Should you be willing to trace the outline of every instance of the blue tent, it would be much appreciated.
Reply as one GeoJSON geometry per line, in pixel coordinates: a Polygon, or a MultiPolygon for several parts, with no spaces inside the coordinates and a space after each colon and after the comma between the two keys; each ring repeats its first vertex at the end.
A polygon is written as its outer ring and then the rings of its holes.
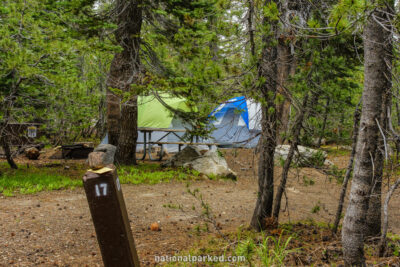
{"type": "Polygon", "coordinates": [[[230,147],[255,147],[257,144],[261,130],[260,121],[261,123],[261,108],[260,104],[243,96],[239,96],[228,100],[217,107],[210,115],[213,119],[212,123],[215,128],[212,134],[212,139],[223,146],[230,147]]]}

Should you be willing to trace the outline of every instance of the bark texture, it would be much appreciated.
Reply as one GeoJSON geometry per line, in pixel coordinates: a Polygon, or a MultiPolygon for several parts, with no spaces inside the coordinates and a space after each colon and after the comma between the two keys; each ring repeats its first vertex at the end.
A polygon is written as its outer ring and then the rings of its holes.
{"type": "Polygon", "coordinates": [[[296,62],[294,54],[292,50],[295,40],[295,35],[290,25],[290,18],[294,11],[297,13],[300,9],[300,7],[296,5],[296,1],[281,1],[281,19],[282,25],[278,28],[277,41],[278,39],[277,49],[278,59],[277,70],[278,94],[282,96],[282,99],[277,108],[277,117],[279,122],[278,127],[277,143],[282,144],[285,140],[289,128],[290,110],[291,100],[287,97],[286,88],[288,79],[290,75],[294,75],[296,67],[296,62]]]}
{"type": "MultiPolygon", "coordinates": [[[[109,144],[116,146],[118,145],[119,131],[120,131],[119,127],[120,115],[120,97],[111,90],[107,88],[106,101],[106,107],[107,111],[106,115],[107,117],[107,121],[106,125],[107,125],[108,138],[109,144]]],[[[110,80],[107,85],[111,87],[112,88],[114,88],[111,84],[110,80]]],[[[114,62],[110,65],[113,66],[114,62]]],[[[110,76],[111,78],[111,74],[110,72],[110,76]]],[[[113,69],[113,67],[110,68],[113,69]]]]}
{"type": "MultiPolygon", "coordinates": [[[[273,196],[274,192],[274,155],[276,144],[276,106],[275,104],[277,88],[276,78],[277,76],[277,47],[272,42],[275,37],[277,26],[277,22],[264,18],[262,23],[265,25],[269,24],[271,28],[270,33],[265,33],[263,37],[263,42],[265,46],[263,50],[258,70],[259,79],[264,79],[265,81],[259,89],[265,103],[262,108],[262,132],[259,144],[260,146],[260,153],[258,175],[259,190],[256,205],[251,222],[251,226],[258,231],[265,229],[265,223],[267,218],[271,217],[272,213],[273,196]]],[[[273,2],[266,0],[265,4],[273,2]]],[[[278,4],[279,1],[274,1],[278,4]]]]}
{"type": "Polygon", "coordinates": [[[7,133],[4,132],[4,130],[2,134],[0,137],[0,143],[4,151],[6,158],[7,161],[10,167],[14,169],[18,169],[18,167],[13,158],[12,155],[8,139],[7,133]]]}
{"type": "Polygon", "coordinates": [[[284,142],[286,134],[288,130],[289,118],[289,113],[291,102],[286,96],[285,89],[286,83],[289,76],[292,68],[295,68],[292,65],[293,63],[290,46],[287,44],[287,40],[288,36],[281,34],[278,40],[277,50],[278,56],[277,72],[278,82],[278,92],[283,98],[282,102],[278,104],[277,111],[277,117],[279,121],[277,141],[280,145],[284,142]]]}
{"type": "Polygon", "coordinates": [[[346,194],[347,188],[348,183],[353,169],[354,158],[356,153],[356,147],[358,138],[359,130],[360,117],[361,113],[360,108],[360,103],[356,108],[354,115],[353,129],[352,144],[352,149],[349,162],[347,168],[341,190],[340,199],[339,197],[339,202],[335,218],[335,220],[333,228],[333,233],[337,234],[337,231],[340,221],[343,209],[344,199],[346,194]]]}
{"type": "Polygon", "coordinates": [[[137,126],[137,96],[133,96],[129,101],[125,102],[122,108],[122,115],[124,119],[121,122],[121,134],[119,137],[118,147],[117,154],[117,158],[118,162],[123,164],[130,165],[136,164],[136,144],[138,135],[137,126]]]}
{"type": "Polygon", "coordinates": [[[325,132],[326,126],[329,110],[330,98],[328,97],[326,101],[325,109],[323,117],[323,122],[321,127],[321,131],[319,135],[319,137],[317,141],[316,147],[320,148],[319,147],[321,146],[322,140],[325,135],[325,132]]]}
{"type": "Polygon", "coordinates": [[[386,91],[390,89],[391,61],[391,44],[391,33],[381,26],[381,23],[386,21],[385,12],[378,8],[372,12],[364,29],[364,87],[362,99],[363,103],[359,134],[356,151],[356,158],[353,178],[349,202],[343,224],[342,235],[342,240],[344,259],[346,266],[365,266],[364,247],[365,230],[367,225],[367,216],[371,194],[376,176],[376,170],[374,166],[377,162],[377,150],[379,146],[379,139],[380,134],[378,124],[382,110],[383,97],[386,91]]]}
{"type": "Polygon", "coordinates": [[[279,187],[278,187],[274,203],[273,217],[278,222],[281,205],[281,201],[286,185],[289,171],[295,151],[299,143],[300,132],[302,128],[302,124],[305,116],[307,116],[308,112],[307,104],[308,100],[308,94],[306,94],[303,101],[302,110],[299,110],[299,114],[298,114],[293,127],[292,134],[293,139],[290,146],[288,155],[283,167],[282,176],[279,187]]]}
{"type": "Polygon", "coordinates": [[[386,144],[384,140],[385,136],[384,136],[388,131],[388,123],[387,108],[391,106],[391,98],[390,89],[391,85],[388,84],[389,88],[385,93],[383,97],[382,111],[381,114],[378,127],[380,127],[379,134],[380,132],[379,139],[378,148],[376,152],[376,156],[375,169],[376,169],[372,187],[371,194],[367,216],[367,223],[365,232],[367,237],[379,236],[381,234],[382,208],[382,183],[384,166],[385,152],[387,149],[386,144]]]}
{"type": "Polygon", "coordinates": [[[141,72],[140,51],[140,36],[142,24],[142,0],[132,1],[118,0],[115,4],[114,14],[118,27],[115,33],[115,38],[123,50],[115,55],[110,68],[109,76],[107,82],[108,87],[115,88],[119,90],[125,97],[122,99],[109,90],[107,94],[107,121],[109,136],[109,143],[117,146],[117,153],[116,158],[119,164],[135,164],[136,160],[137,122],[137,98],[135,90],[132,88],[132,84],[139,84],[141,72]]]}

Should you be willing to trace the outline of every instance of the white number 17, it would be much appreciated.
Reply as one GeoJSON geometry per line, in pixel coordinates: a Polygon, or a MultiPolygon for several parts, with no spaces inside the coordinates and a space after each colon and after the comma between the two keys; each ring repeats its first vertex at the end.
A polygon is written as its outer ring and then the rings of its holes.
{"type": "Polygon", "coordinates": [[[98,197],[103,196],[107,196],[107,190],[108,184],[106,183],[102,183],[100,184],[96,184],[95,187],[96,196],[98,197]]]}

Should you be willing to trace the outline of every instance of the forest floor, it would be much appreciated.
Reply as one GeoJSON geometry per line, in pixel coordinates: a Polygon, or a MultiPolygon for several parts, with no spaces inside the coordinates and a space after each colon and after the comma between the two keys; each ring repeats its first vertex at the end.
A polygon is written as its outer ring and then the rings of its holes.
{"type": "MultiPolygon", "coordinates": [[[[123,192],[139,257],[143,265],[155,266],[155,256],[174,255],[197,250],[204,252],[210,240],[222,239],[221,235],[236,235],[239,229],[245,229],[249,224],[254,207],[257,193],[256,160],[251,149],[231,149],[224,152],[229,165],[238,175],[238,181],[201,179],[185,182],[173,181],[168,183],[131,185],[127,184],[122,185],[123,192]],[[198,189],[204,200],[210,207],[216,222],[221,229],[219,234],[211,224],[207,225],[200,201],[188,192],[188,187],[192,190],[198,189]],[[148,228],[152,222],[159,222],[162,231],[152,231],[148,228]]],[[[12,197],[0,196],[0,266],[102,266],[101,257],[85,194],[82,188],[44,192],[28,195],[17,194],[12,197]]],[[[292,234],[302,234],[294,239],[292,246],[308,248],[303,254],[292,259],[287,265],[296,265],[325,264],[336,261],[340,265],[340,237],[331,235],[327,225],[333,222],[341,185],[337,181],[318,170],[310,168],[291,169],[287,190],[287,206],[285,198],[280,222],[291,226],[292,234]]],[[[389,221],[390,231],[396,235],[400,235],[400,194],[395,194],[391,200],[389,221]]],[[[68,172],[79,179],[83,176],[84,168],[65,168],[64,166],[82,165],[85,161],[61,161],[60,172],[68,172]]],[[[329,153],[329,158],[339,169],[347,167],[348,153],[339,150],[329,153]]],[[[399,259],[395,257],[378,259],[371,252],[368,256],[369,263],[400,264],[399,259]]],[[[280,177],[281,167],[276,166],[276,177],[280,177]]],[[[26,164],[27,160],[19,159],[19,164],[26,164]]],[[[38,161],[30,164],[44,164],[38,161]]],[[[209,251],[215,253],[219,250],[209,251]]]]}

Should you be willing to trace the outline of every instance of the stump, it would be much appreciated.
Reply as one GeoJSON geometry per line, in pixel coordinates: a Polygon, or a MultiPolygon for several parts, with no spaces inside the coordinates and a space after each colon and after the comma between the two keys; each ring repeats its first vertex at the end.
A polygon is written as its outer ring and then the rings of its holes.
{"type": "Polygon", "coordinates": [[[32,147],[25,150],[25,155],[28,159],[33,160],[37,160],[39,158],[40,154],[39,150],[35,147],[32,147]]]}

